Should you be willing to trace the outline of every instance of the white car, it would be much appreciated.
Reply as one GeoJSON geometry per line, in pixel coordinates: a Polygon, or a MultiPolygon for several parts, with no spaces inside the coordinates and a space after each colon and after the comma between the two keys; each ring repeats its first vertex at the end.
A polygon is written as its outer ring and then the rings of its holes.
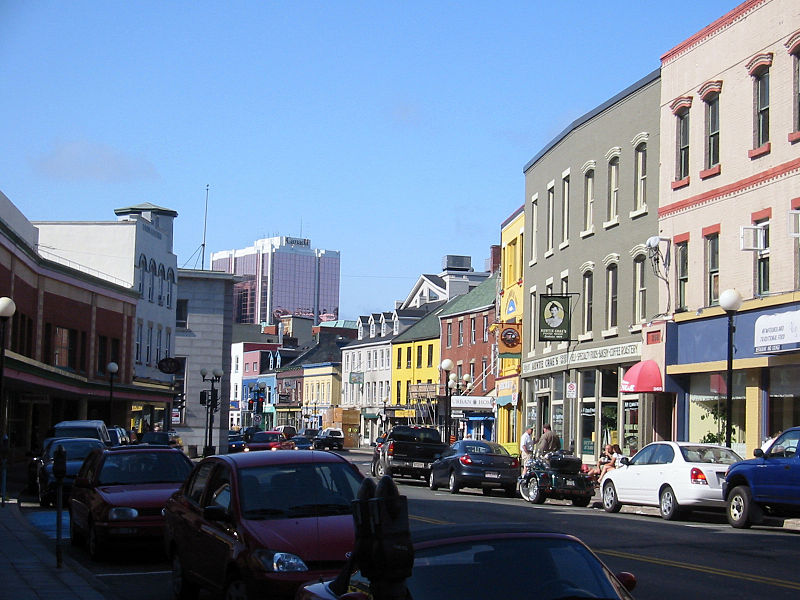
{"type": "Polygon", "coordinates": [[[678,518],[696,507],[713,508],[725,508],[725,502],[722,496],[722,483],[729,466],[741,460],[740,456],[727,447],[710,444],[663,441],[649,444],[631,458],[623,458],[620,465],[606,474],[601,481],[602,501],[604,509],[609,512],[618,512],[623,504],[658,506],[663,518],[670,520],[678,518]]]}

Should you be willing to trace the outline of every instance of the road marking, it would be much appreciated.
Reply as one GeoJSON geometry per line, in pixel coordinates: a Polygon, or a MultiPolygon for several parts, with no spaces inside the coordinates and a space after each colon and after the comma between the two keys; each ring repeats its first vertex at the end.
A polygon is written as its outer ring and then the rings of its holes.
{"type": "Polygon", "coordinates": [[[173,572],[168,570],[166,571],[159,571],[137,572],[110,573],[102,573],[94,574],[98,577],[122,577],[129,576],[152,575],[159,575],[170,574],[173,572]]]}
{"type": "Polygon", "coordinates": [[[456,523],[431,518],[418,516],[414,515],[409,515],[409,518],[426,523],[432,524],[443,525],[452,525],[456,523]]]}
{"type": "Polygon", "coordinates": [[[632,560],[679,568],[738,579],[756,583],[760,583],[797,590],[800,590],[800,582],[793,582],[759,575],[742,573],[728,570],[663,559],[648,557],[637,554],[622,552],[611,550],[594,550],[597,555],[607,555],[632,560]]]}

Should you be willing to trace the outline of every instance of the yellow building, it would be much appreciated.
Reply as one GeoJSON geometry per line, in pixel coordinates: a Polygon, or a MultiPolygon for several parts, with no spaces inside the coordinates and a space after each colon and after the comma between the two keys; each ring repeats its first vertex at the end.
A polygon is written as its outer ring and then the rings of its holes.
{"type": "Polygon", "coordinates": [[[324,417],[331,409],[339,406],[341,397],[341,363],[326,362],[306,365],[303,366],[303,414],[308,415],[308,427],[320,428],[336,426],[331,423],[326,423],[324,417]]]}
{"type": "Polygon", "coordinates": [[[440,325],[438,315],[444,305],[436,309],[392,340],[392,369],[391,402],[395,408],[393,416],[394,423],[404,423],[403,418],[411,422],[435,424],[435,408],[439,387],[440,339],[440,325]]]}
{"type": "MultiPolygon", "coordinates": [[[[495,329],[496,335],[500,336],[505,324],[515,324],[518,335],[522,336],[524,290],[523,277],[524,206],[521,206],[501,224],[501,283],[497,305],[499,312],[495,329]]],[[[497,391],[497,438],[499,443],[506,445],[512,453],[518,453],[518,441],[525,426],[519,392],[520,386],[519,375],[520,371],[521,357],[519,353],[504,351],[499,344],[499,371],[495,381],[495,387],[497,391]]],[[[517,337],[518,347],[521,348],[521,338],[517,337]]]]}

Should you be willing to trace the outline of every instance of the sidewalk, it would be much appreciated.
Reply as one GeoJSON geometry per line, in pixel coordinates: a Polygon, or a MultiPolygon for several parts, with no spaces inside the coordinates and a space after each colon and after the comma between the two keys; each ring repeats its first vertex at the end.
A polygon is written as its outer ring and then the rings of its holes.
{"type": "Polygon", "coordinates": [[[62,542],[62,568],[56,568],[55,541],[49,540],[29,523],[21,513],[18,500],[25,486],[26,463],[22,462],[14,465],[9,469],[7,486],[9,498],[0,510],[0,599],[63,600],[115,600],[116,596],[90,572],[66,555],[69,540],[67,531],[62,542]]]}

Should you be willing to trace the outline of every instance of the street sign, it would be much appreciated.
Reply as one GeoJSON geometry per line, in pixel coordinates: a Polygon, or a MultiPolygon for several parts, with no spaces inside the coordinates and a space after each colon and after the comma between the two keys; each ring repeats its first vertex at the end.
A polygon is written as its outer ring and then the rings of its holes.
{"type": "Polygon", "coordinates": [[[577,382],[568,382],[566,385],[566,397],[569,399],[573,399],[577,398],[577,382]]]}
{"type": "Polygon", "coordinates": [[[255,413],[252,417],[253,423],[256,425],[260,425],[262,419],[261,414],[255,413]]]}

